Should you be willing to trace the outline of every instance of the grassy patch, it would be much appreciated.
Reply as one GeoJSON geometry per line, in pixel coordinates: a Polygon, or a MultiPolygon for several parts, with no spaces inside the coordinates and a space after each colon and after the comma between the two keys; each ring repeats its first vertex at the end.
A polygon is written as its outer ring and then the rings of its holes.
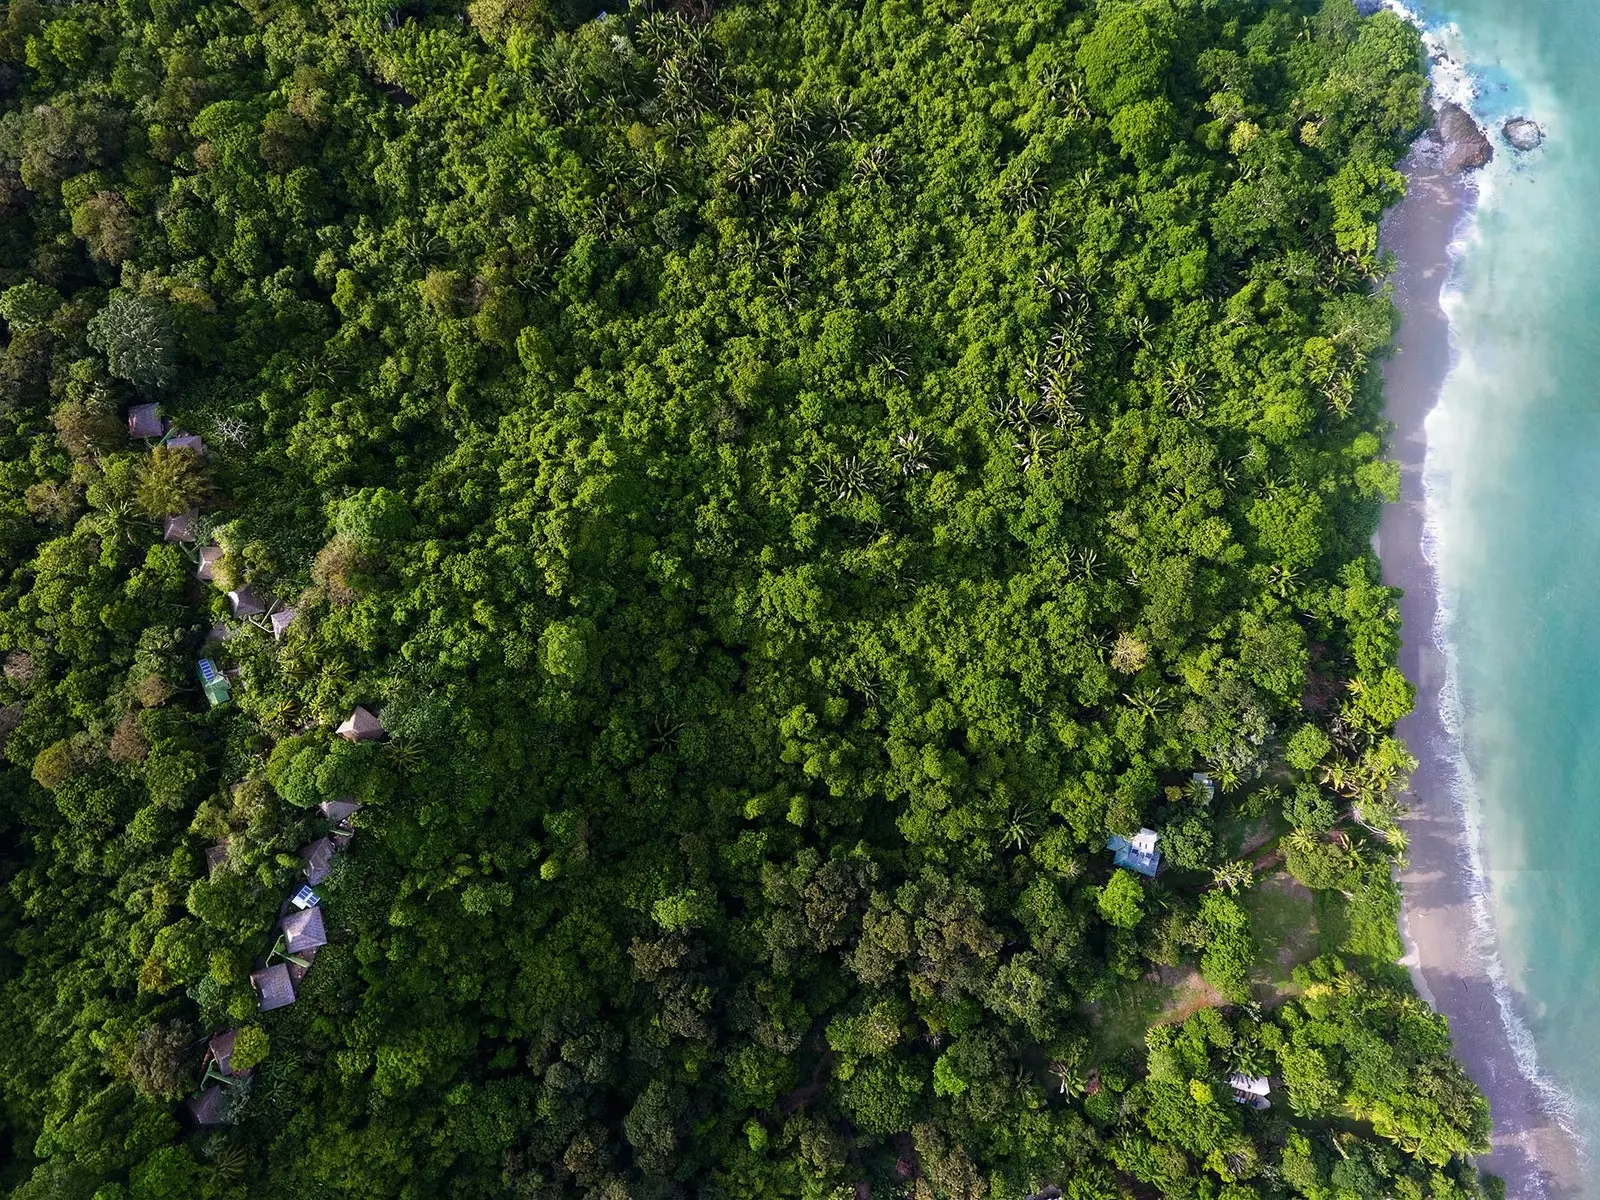
{"type": "Polygon", "coordinates": [[[1252,970],[1252,983],[1256,988],[1269,990],[1275,1000],[1288,992],[1292,968],[1317,956],[1323,949],[1319,908],[1313,893],[1285,873],[1280,872],[1265,878],[1242,895],[1241,902],[1250,916],[1251,930],[1258,944],[1258,954],[1252,970]]]}

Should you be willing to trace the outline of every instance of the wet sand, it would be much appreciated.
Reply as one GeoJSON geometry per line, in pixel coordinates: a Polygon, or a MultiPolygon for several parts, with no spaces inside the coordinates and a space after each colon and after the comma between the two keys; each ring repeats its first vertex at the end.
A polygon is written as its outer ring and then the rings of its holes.
{"type": "Polygon", "coordinates": [[[1421,995],[1449,1018],[1458,1057],[1489,1100],[1494,1121],[1493,1150],[1479,1165],[1505,1179],[1510,1200],[1577,1200],[1591,1193],[1572,1140],[1549,1115],[1539,1089],[1519,1069],[1491,981],[1492,946],[1483,946],[1474,918],[1475,877],[1469,860],[1465,815],[1455,796],[1455,753],[1439,712],[1447,665],[1433,638],[1437,610],[1434,573],[1424,556],[1426,420],[1451,365],[1448,321],[1438,301],[1450,270],[1449,243],[1475,198],[1471,183],[1445,176],[1437,165],[1437,153],[1424,144],[1404,164],[1410,187],[1406,199],[1385,217],[1381,240],[1400,260],[1393,279],[1402,319],[1395,354],[1383,365],[1388,415],[1394,426],[1392,453],[1402,468],[1401,501],[1385,508],[1377,541],[1386,583],[1403,588],[1401,668],[1418,688],[1416,708],[1397,729],[1419,762],[1407,799],[1410,866],[1400,875],[1404,904],[1402,927],[1411,975],[1421,995]]]}

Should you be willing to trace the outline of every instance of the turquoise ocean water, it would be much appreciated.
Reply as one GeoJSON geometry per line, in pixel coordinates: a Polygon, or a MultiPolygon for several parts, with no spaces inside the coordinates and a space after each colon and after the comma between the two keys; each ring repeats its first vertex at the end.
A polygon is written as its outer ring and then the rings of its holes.
{"type": "Polygon", "coordinates": [[[1484,173],[1478,211],[1461,238],[1455,276],[1446,295],[1457,359],[1428,423],[1431,554],[1438,571],[1442,607],[1438,636],[1453,668],[1445,707],[1465,759],[1462,785],[1486,864],[1486,908],[1498,937],[1506,1013],[1524,1065],[1547,1081],[1593,1161],[1600,1161],[1600,3],[1590,0],[1453,0],[1418,10],[1423,23],[1468,73],[1464,80],[1436,70],[1437,87],[1471,90],[1470,109],[1490,126],[1497,159],[1484,173]],[[1519,156],[1498,135],[1501,121],[1525,113],[1545,127],[1548,141],[1536,152],[1519,156]]]}

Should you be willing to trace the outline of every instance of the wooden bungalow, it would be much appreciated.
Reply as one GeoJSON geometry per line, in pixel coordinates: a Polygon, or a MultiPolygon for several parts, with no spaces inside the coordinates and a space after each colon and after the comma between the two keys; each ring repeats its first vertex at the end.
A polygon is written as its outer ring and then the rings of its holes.
{"type": "Polygon", "coordinates": [[[385,734],[385,730],[379,718],[363,707],[357,706],[348,719],[335,730],[339,735],[349,741],[364,741],[381,739],[385,734]]]}
{"type": "Polygon", "coordinates": [[[167,426],[160,414],[159,404],[149,403],[135,405],[130,408],[128,414],[128,432],[130,437],[136,439],[161,438],[167,426]]]}
{"type": "Polygon", "coordinates": [[[187,1108],[191,1118],[197,1126],[212,1127],[226,1124],[227,1120],[224,1114],[224,1088],[219,1084],[212,1084],[195,1097],[187,1101],[187,1108]]]}
{"type": "Polygon", "coordinates": [[[179,433],[166,440],[165,445],[169,449],[189,450],[202,455],[206,453],[203,441],[198,435],[179,433]]]}
{"type": "Polygon", "coordinates": [[[167,542],[194,542],[193,522],[198,518],[198,510],[192,508],[183,513],[166,517],[163,522],[163,540],[167,542]]]}
{"type": "Polygon", "coordinates": [[[247,617],[260,615],[266,612],[266,607],[252,589],[244,586],[227,594],[233,614],[237,617],[247,617]]]}
{"type": "Polygon", "coordinates": [[[271,614],[270,619],[271,632],[275,640],[280,640],[295,617],[295,610],[291,608],[285,608],[271,614]]]}
{"type": "Polygon", "coordinates": [[[228,851],[228,840],[224,840],[207,848],[204,852],[208,875],[213,875],[226,863],[228,851]]]}
{"type": "Polygon", "coordinates": [[[251,974],[251,982],[258,995],[260,1011],[271,1011],[293,1004],[296,998],[293,981],[286,965],[280,961],[251,974]]]}
{"type": "Polygon", "coordinates": [[[322,813],[333,825],[331,835],[341,849],[353,836],[353,816],[363,807],[353,800],[335,800],[323,802],[320,806],[322,813]]]}
{"type": "Polygon", "coordinates": [[[223,556],[223,550],[215,544],[201,548],[196,575],[201,581],[211,582],[214,578],[216,564],[223,556]]]}
{"type": "Polygon", "coordinates": [[[231,1059],[237,1034],[235,1029],[216,1033],[209,1040],[207,1053],[208,1061],[217,1074],[230,1079],[246,1079],[253,1073],[251,1069],[234,1070],[231,1059]]]}
{"type": "Polygon", "coordinates": [[[299,955],[327,944],[327,939],[320,905],[296,911],[281,919],[280,927],[285,939],[285,951],[290,954],[299,955]]]}
{"type": "Polygon", "coordinates": [[[308,884],[313,887],[322,882],[329,872],[336,847],[331,838],[325,836],[302,848],[299,853],[304,865],[304,873],[308,884]]]}

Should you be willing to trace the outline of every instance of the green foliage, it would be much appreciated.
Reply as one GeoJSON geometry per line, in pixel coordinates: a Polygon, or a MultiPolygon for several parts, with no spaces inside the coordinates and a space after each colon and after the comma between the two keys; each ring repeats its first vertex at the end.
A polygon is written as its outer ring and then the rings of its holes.
{"type": "Polygon", "coordinates": [[[610,6],[575,0],[309,6],[204,0],[118,7],[16,1],[0,20],[0,662],[0,1023],[3,1184],[20,1196],[834,1196],[860,1183],[953,1196],[1069,1194],[1470,1196],[1482,1114],[1430,1016],[1388,985],[1395,901],[1378,841],[1333,842],[1341,816],[1387,828],[1410,760],[1387,733],[1412,696],[1395,667],[1398,611],[1369,551],[1375,498],[1392,491],[1373,376],[1394,312],[1363,275],[1424,86],[1416,34],[1387,14],[1153,1],[956,7],[809,2],[610,6]],[[1279,1011],[1201,1013],[1124,1058],[1092,1051],[1091,1014],[1158,966],[1195,965],[1233,1002],[1260,955],[1245,907],[1215,888],[1226,806],[1309,771],[1285,812],[1321,849],[1286,849],[1295,873],[1338,867],[1316,904],[1360,987],[1328,968],[1279,1011]],[[311,841],[337,833],[341,847],[319,891],[329,936],[285,1009],[260,1014],[252,987],[311,841]],[[237,1029],[226,1128],[191,1132],[173,1116],[196,1085],[206,1033],[237,1029]],[[1303,1126],[1244,1113],[1222,1088],[1239,1054],[1273,1059],[1303,1126]],[[167,419],[206,436],[206,457],[127,441],[127,405],[159,396],[167,419]],[[1164,872],[1151,882],[1110,867],[1107,834],[1159,829],[1164,872]],[[387,740],[349,743],[332,732],[357,703],[382,714],[387,740]],[[194,679],[202,654],[229,673],[232,703],[205,707],[194,679]],[[221,591],[246,587],[293,622],[233,618],[221,591]],[[197,544],[163,542],[159,517],[200,508],[197,544]],[[349,842],[317,806],[360,801],[349,842]],[[195,579],[199,547],[215,540],[214,590],[195,579]],[[1218,782],[1216,802],[1187,787],[1197,769],[1218,782]]]}

